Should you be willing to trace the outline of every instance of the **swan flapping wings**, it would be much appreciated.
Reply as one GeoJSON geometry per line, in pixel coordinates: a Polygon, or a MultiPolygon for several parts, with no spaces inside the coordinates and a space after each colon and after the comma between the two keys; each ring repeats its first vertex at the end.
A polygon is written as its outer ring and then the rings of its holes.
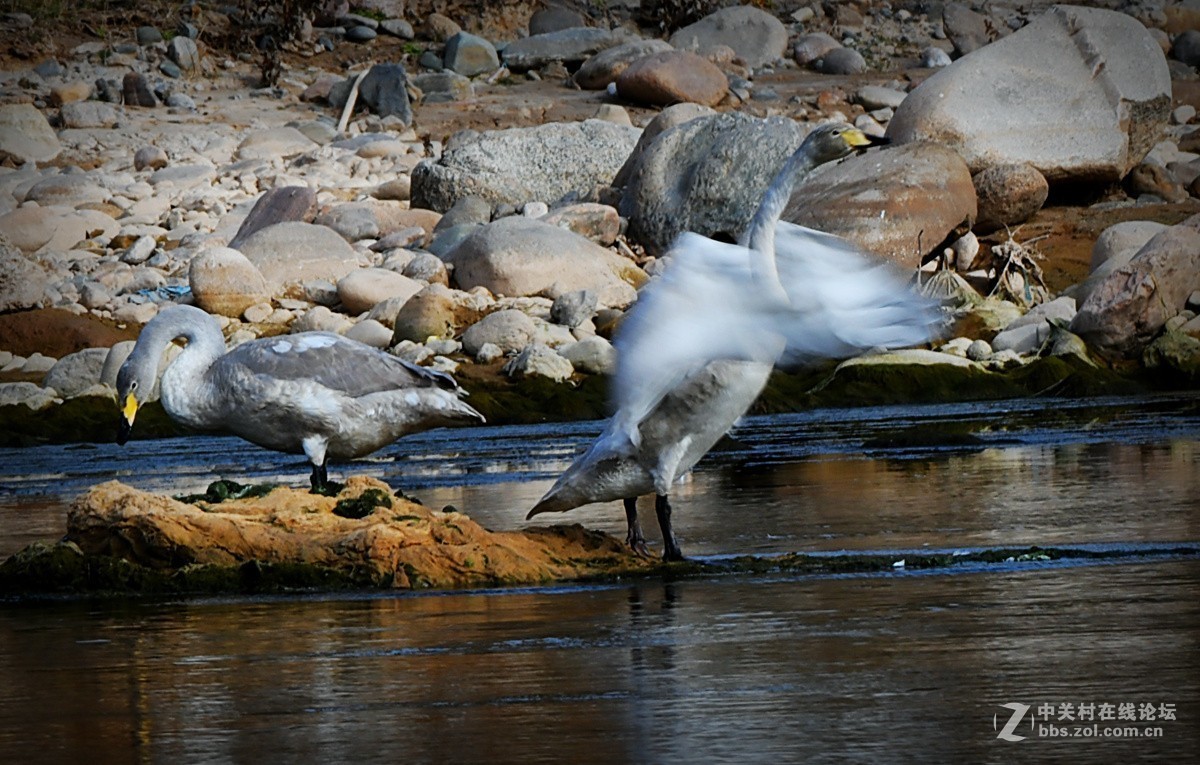
{"type": "Polygon", "coordinates": [[[776,225],[774,255],[778,284],[764,282],[766,253],[688,233],[680,236],[668,254],[670,260],[663,273],[645,287],[614,338],[618,357],[615,386],[616,426],[637,443],[636,427],[666,395],[689,376],[713,360],[734,360],[795,364],[826,358],[845,358],[870,349],[903,347],[925,342],[933,336],[938,317],[936,305],[909,289],[906,276],[891,264],[861,251],[845,239],[782,221],[776,225]]]}

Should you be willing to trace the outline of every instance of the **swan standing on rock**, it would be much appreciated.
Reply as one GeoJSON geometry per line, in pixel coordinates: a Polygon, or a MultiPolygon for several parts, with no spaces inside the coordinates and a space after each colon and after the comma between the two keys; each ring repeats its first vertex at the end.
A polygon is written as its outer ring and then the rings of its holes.
{"type": "Polygon", "coordinates": [[[927,341],[938,316],[934,305],[910,290],[902,273],[837,237],[778,221],[796,182],[820,164],[840,158],[874,142],[855,127],[835,123],[815,128],[774,178],[739,245],[727,244],[691,233],[682,234],[673,245],[663,274],[644,288],[614,339],[619,358],[614,383],[616,412],[597,441],[570,466],[527,516],[566,511],[585,504],[623,499],[630,547],[641,554],[647,553],[637,513],[637,497],[653,492],[667,561],[683,559],[671,525],[670,490],[744,414],[762,390],[775,363],[849,356],[874,347],[901,347],[927,341]]]}
{"type": "Polygon", "coordinates": [[[163,351],[178,337],[188,343],[161,376],[161,403],[175,422],[199,430],[231,433],[267,449],[306,455],[313,466],[311,481],[314,492],[327,484],[327,460],[347,460],[367,455],[409,433],[445,425],[484,420],[483,416],[458,398],[465,393],[449,375],[417,366],[354,340],[326,332],[304,332],[249,341],[227,351],[219,326],[211,315],[190,305],[169,306],[146,324],[117,377],[118,404],[123,408],[117,443],[126,443],[138,408],[153,389],[163,351]]]}

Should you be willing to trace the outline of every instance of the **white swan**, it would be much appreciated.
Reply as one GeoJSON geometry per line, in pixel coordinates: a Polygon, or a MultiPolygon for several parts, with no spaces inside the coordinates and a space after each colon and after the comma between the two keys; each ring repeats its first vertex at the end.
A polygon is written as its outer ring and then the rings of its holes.
{"type": "Polygon", "coordinates": [[[821,163],[837,159],[874,142],[857,129],[839,124],[815,128],[775,177],[739,245],[723,243],[691,233],[681,234],[671,249],[665,272],[643,289],[615,339],[619,360],[614,382],[616,412],[597,441],[569,467],[527,516],[568,510],[595,502],[623,499],[628,523],[627,543],[644,554],[645,544],[637,515],[636,498],[653,491],[666,560],[683,558],[671,525],[670,490],[748,409],[764,386],[775,363],[847,356],[875,347],[901,347],[927,341],[937,317],[934,306],[908,289],[905,277],[892,266],[861,252],[845,240],[778,220],[796,182],[821,163]]]}
{"type": "Polygon", "coordinates": [[[193,429],[231,433],[264,448],[306,455],[313,466],[311,483],[314,490],[322,490],[327,482],[327,461],[352,459],[369,454],[404,435],[442,425],[482,422],[484,417],[458,397],[465,394],[449,375],[414,365],[366,345],[329,332],[306,332],[252,340],[228,351],[216,320],[200,308],[183,305],[168,307],[147,323],[117,377],[118,404],[123,408],[118,441],[123,445],[129,436],[138,407],[152,391],[162,351],[178,337],[188,343],[161,375],[161,404],[172,419],[193,429]]]}

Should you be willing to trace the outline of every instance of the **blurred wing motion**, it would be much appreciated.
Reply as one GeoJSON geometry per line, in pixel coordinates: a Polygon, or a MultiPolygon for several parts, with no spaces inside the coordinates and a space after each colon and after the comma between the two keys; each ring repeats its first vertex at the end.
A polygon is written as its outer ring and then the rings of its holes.
{"type": "Polygon", "coordinates": [[[907,275],[891,263],[863,252],[846,239],[781,221],[776,228],[776,261],[781,281],[791,303],[791,310],[783,315],[777,329],[786,337],[785,364],[797,364],[820,359],[849,357],[874,348],[902,348],[926,342],[936,335],[941,318],[937,304],[912,290],[907,275]]]}
{"type": "Polygon", "coordinates": [[[801,363],[817,359],[850,357],[868,349],[905,347],[929,340],[939,319],[936,305],[909,289],[905,275],[889,263],[864,253],[839,237],[783,222],[776,226],[775,257],[785,298],[755,280],[754,258],[762,255],[740,245],[722,243],[688,232],[676,240],[663,273],[643,288],[614,340],[619,357],[614,389],[617,412],[611,430],[639,445],[638,425],[668,393],[706,364],[718,360],[801,363]]]}
{"type": "Polygon", "coordinates": [[[784,338],[779,330],[780,320],[774,317],[788,308],[782,297],[772,297],[754,288],[750,250],[739,245],[719,242],[690,232],[679,236],[667,256],[669,260],[663,272],[642,289],[614,339],[618,362],[614,386],[616,410],[612,430],[627,437],[635,447],[640,443],[637,426],[667,394],[708,363],[720,359],[774,363],[784,348],[784,338]]]}

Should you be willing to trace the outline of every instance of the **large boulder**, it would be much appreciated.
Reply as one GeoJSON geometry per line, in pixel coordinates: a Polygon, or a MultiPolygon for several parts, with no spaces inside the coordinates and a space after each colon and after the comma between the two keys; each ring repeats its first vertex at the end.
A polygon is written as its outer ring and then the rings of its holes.
{"type": "Polygon", "coordinates": [[[712,108],[694,103],[680,103],[665,108],[653,119],[644,128],[633,150],[612,181],[612,187],[619,189],[624,188],[635,169],[641,164],[642,156],[646,150],[660,134],[671,128],[697,118],[717,114],[712,108]]]}
{"type": "Polygon", "coordinates": [[[533,319],[518,309],[505,309],[489,314],[466,330],[462,336],[463,350],[474,357],[484,345],[489,343],[498,347],[504,353],[518,352],[532,341],[536,335],[536,325],[533,319]]]}
{"type": "Polygon", "coordinates": [[[1083,338],[1092,348],[1107,356],[1130,358],[1137,357],[1169,320],[1183,310],[1190,293],[1196,289],[1200,272],[1200,220],[1194,217],[1157,234],[1139,251],[1129,263],[1114,270],[1094,289],[1081,306],[1070,326],[1071,331],[1083,338]]]}
{"type": "Polygon", "coordinates": [[[479,296],[452,289],[440,284],[430,284],[405,302],[393,318],[394,333],[392,344],[404,341],[423,342],[430,337],[454,337],[479,320],[487,312],[489,301],[479,296]]]}
{"type": "Polygon", "coordinates": [[[263,193],[255,203],[230,242],[230,247],[238,249],[242,242],[257,231],[267,226],[286,221],[311,221],[316,212],[317,202],[316,192],[306,186],[283,186],[270,189],[263,193]]]}
{"type": "Polygon", "coordinates": [[[864,248],[906,267],[915,267],[953,233],[964,234],[976,216],[976,198],[969,169],[954,151],[934,143],[914,143],[872,152],[817,169],[812,175],[798,183],[782,215],[782,219],[848,238],[864,248]]]}
{"type": "Polygon", "coordinates": [[[574,81],[580,88],[594,90],[605,89],[609,83],[615,82],[622,72],[635,61],[648,55],[673,50],[669,43],[658,39],[630,41],[601,51],[586,60],[574,76],[574,81]]]}
{"type": "Polygon", "coordinates": [[[973,230],[980,234],[985,234],[1002,228],[1015,226],[1027,220],[1040,210],[1048,197],[1049,189],[1048,183],[1038,170],[1029,164],[991,166],[975,175],[973,180],[978,202],[978,216],[973,230]]]}
{"type": "Polygon", "coordinates": [[[0,104],[0,162],[11,161],[18,165],[28,162],[46,162],[53,159],[60,153],[62,148],[57,136],[42,113],[31,104],[0,104]]]}
{"type": "Polygon", "coordinates": [[[771,179],[791,153],[796,150],[804,138],[804,130],[789,118],[775,117],[761,120],[736,112],[692,119],[661,133],[642,153],[638,164],[630,171],[618,209],[629,221],[629,233],[654,254],[662,253],[680,233],[688,230],[707,236],[722,232],[738,236],[748,223],[771,179]]]}
{"type": "Polygon", "coordinates": [[[505,46],[501,55],[506,66],[513,71],[520,72],[538,68],[552,62],[558,61],[568,65],[578,65],[596,53],[624,42],[626,38],[620,33],[602,29],[580,27],[539,34],[516,40],[505,46]]]}
{"type": "Polygon", "coordinates": [[[1072,6],[1055,6],[1024,28],[966,56],[926,80],[907,97],[888,125],[888,137],[900,143],[929,139],[950,146],[960,153],[974,173],[993,165],[1030,163],[1052,184],[1064,181],[1116,181],[1137,165],[1160,138],[1168,120],[1171,103],[1171,81],[1165,57],[1150,33],[1135,18],[1118,12],[1072,6]]]}
{"type": "Polygon", "coordinates": [[[68,398],[75,396],[101,382],[101,372],[109,352],[109,348],[88,348],[65,356],[58,360],[47,373],[43,381],[44,387],[55,390],[61,398],[68,398]]]}
{"type": "Polygon", "coordinates": [[[271,295],[268,285],[259,269],[242,253],[234,249],[222,247],[212,247],[201,251],[194,256],[189,265],[188,275],[190,288],[198,306],[210,313],[235,318],[240,316],[248,307],[269,300],[271,295]]]}
{"type": "Polygon", "coordinates": [[[481,37],[461,31],[447,39],[443,56],[446,68],[464,76],[469,77],[486,72],[493,71],[499,67],[499,60],[496,50],[489,41],[481,37]]]}
{"type": "Polygon", "coordinates": [[[691,102],[713,107],[722,100],[728,91],[728,80],[717,66],[693,52],[670,50],[644,56],[633,62],[621,73],[616,82],[617,94],[630,101],[657,106],[665,106],[681,102],[691,102]]]}
{"type": "Polygon", "coordinates": [[[412,206],[441,211],[448,210],[461,196],[476,195],[495,205],[503,203],[521,205],[529,201],[554,202],[567,195],[588,196],[596,186],[609,184],[635,145],[639,130],[598,120],[587,120],[579,123],[553,123],[527,128],[514,128],[478,134],[473,140],[462,140],[447,148],[438,162],[422,162],[412,172],[412,206]]]}
{"type": "Polygon", "coordinates": [[[420,291],[425,285],[401,274],[383,268],[368,268],[354,271],[337,282],[337,290],[339,298],[345,308],[352,314],[358,314],[369,310],[383,301],[395,298],[406,300],[420,291]]]}
{"type": "Polygon", "coordinates": [[[481,227],[461,242],[448,257],[454,266],[454,280],[463,290],[481,286],[496,294],[511,296],[544,296],[552,299],[561,294],[582,289],[594,289],[600,302],[606,306],[622,308],[634,301],[636,290],[646,279],[644,272],[630,261],[570,231],[533,219],[511,216],[481,227]]]}
{"type": "Polygon", "coordinates": [[[30,309],[39,305],[50,282],[50,275],[41,264],[22,253],[19,248],[12,246],[0,233],[0,313],[30,309]]]}
{"type": "Polygon", "coordinates": [[[261,272],[272,292],[278,295],[284,285],[315,279],[325,279],[334,282],[362,265],[360,257],[344,239],[328,227],[295,221],[274,224],[257,231],[242,242],[241,251],[261,272]]]}
{"type": "Polygon", "coordinates": [[[788,37],[787,29],[781,21],[773,15],[759,8],[748,5],[738,5],[721,9],[675,32],[668,41],[675,48],[707,55],[719,46],[731,48],[748,67],[757,68],[781,58],[786,48],[788,37]]]}

